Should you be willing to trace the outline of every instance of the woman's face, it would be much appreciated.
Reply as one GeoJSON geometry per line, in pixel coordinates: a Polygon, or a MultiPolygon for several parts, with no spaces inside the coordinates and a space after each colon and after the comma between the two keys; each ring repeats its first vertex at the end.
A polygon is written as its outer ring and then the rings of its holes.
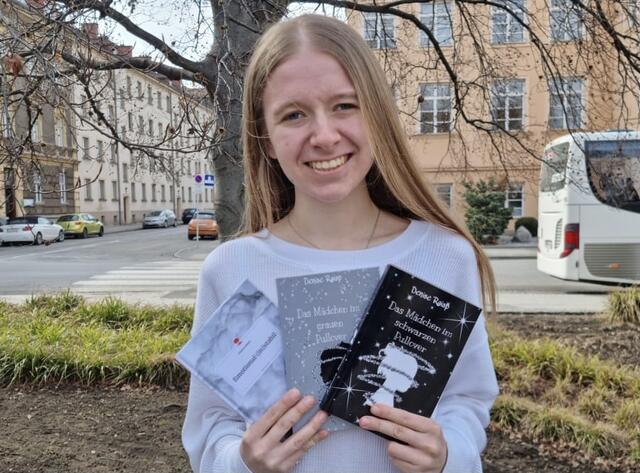
{"type": "Polygon", "coordinates": [[[353,85],[340,64],[329,55],[308,48],[304,48],[278,66],[272,73],[266,85],[263,97],[263,107],[269,142],[270,158],[277,159],[284,173],[295,187],[296,202],[305,199],[327,203],[337,203],[354,194],[355,190],[366,191],[365,176],[373,164],[363,118],[353,85]]]}

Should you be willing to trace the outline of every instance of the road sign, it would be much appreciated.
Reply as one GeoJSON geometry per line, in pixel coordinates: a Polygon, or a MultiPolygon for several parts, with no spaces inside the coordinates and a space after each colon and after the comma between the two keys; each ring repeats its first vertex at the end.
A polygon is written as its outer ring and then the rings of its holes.
{"type": "Polygon", "coordinates": [[[195,181],[198,185],[199,184],[202,182],[202,176],[198,174],[196,175],[195,176],[195,181]]]}
{"type": "Polygon", "coordinates": [[[204,176],[204,186],[207,187],[214,187],[214,175],[206,174],[204,176]]]}

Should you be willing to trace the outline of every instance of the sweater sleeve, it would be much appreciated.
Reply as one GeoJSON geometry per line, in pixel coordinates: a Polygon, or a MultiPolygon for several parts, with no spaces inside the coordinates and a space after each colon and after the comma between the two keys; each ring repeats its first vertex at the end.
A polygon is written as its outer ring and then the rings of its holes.
{"type": "Polygon", "coordinates": [[[441,425],[448,448],[448,458],[444,473],[482,473],[482,466],[480,456],[486,445],[486,428],[489,424],[491,407],[498,394],[498,387],[489,350],[488,339],[482,315],[476,324],[438,405],[434,420],[441,425]]]}
{"type": "MultiPolygon", "coordinates": [[[[188,456],[194,473],[252,473],[244,463],[239,452],[240,443],[246,427],[244,420],[234,411],[213,391],[192,376],[190,386],[187,410],[182,432],[183,445],[188,456]]],[[[195,334],[220,303],[213,284],[216,266],[210,257],[205,261],[199,279],[192,334],[195,334]]]]}
{"type": "MultiPolygon", "coordinates": [[[[441,426],[448,448],[448,457],[444,473],[482,473],[482,467],[480,455],[486,446],[487,439],[485,430],[490,420],[490,411],[499,391],[490,351],[484,315],[480,314],[439,402],[434,418],[441,426]]],[[[473,303],[481,305],[481,285],[478,271],[466,271],[467,277],[459,279],[457,291],[460,296],[473,303]]],[[[475,255],[469,245],[460,257],[463,263],[460,267],[473,267],[476,263],[475,255]]]]}

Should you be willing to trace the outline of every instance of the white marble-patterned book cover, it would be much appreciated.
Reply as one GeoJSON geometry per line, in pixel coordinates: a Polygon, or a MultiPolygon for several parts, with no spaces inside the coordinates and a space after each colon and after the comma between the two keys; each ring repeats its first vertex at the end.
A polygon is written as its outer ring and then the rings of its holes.
{"type": "Polygon", "coordinates": [[[253,423],[286,392],[285,373],[279,315],[276,306],[259,290],[248,279],[212,314],[201,329],[176,355],[176,359],[196,377],[219,395],[247,421],[253,423]]]}
{"type": "MultiPolygon", "coordinates": [[[[281,327],[283,339],[284,355],[288,387],[298,387],[303,394],[313,394],[318,400],[322,398],[327,387],[331,382],[336,369],[346,351],[346,345],[351,339],[380,277],[379,268],[360,269],[283,278],[277,279],[278,306],[281,316],[281,327]]],[[[336,417],[331,417],[324,426],[328,430],[337,430],[351,428],[348,423],[336,417]]],[[[303,417],[293,430],[300,428],[318,411],[317,407],[303,417]]]]}

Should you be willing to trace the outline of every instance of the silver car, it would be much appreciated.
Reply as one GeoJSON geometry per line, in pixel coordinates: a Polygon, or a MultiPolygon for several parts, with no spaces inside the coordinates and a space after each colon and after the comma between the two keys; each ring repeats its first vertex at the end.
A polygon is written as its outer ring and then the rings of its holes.
{"type": "Polygon", "coordinates": [[[151,212],[144,217],[143,224],[143,228],[156,227],[162,227],[166,228],[169,226],[177,227],[176,217],[172,210],[166,209],[160,210],[151,212]]]}

